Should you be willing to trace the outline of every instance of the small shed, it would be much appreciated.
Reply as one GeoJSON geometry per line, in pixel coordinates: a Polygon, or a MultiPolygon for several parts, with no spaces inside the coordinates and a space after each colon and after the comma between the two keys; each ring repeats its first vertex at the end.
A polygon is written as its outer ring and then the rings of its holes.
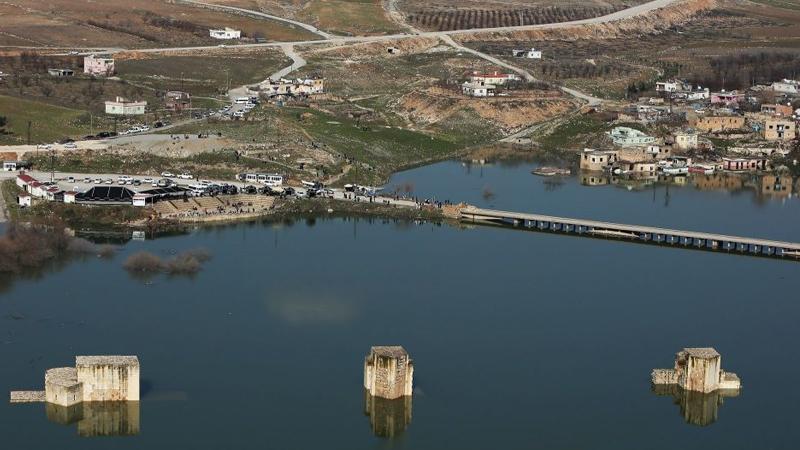
{"type": "Polygon", "coordinates": [[[74,191],[68,191],[64,192],[64,197],[63,199],[64,203],[75,203],[76,201],[76,196],[78,193],[74,191]]]}
{"type": "Polygon", "coordinates": [[[138,207],[143,207],[149,205],[147,204],[152,204],[152,196],[148,194],[138,193],[133,195],[132,202],[133,206],[138,207]]]}
{"type": "Polygon", "coordinates": [[[32,196],[26,193],[20,193],[18,196],[18,205],[21,207],[30,207],[32,203],[32,196]]]}

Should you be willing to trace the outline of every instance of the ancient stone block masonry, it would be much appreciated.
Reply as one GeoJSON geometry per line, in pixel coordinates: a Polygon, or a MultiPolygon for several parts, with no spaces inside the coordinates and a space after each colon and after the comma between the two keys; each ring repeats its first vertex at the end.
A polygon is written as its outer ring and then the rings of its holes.
{"type": "Polygon", "coordinates": [[[379,437],[392,438],[402,433],[410,423],[412,414],[413,373],[414,371],[413,362],[403,347],[399,346],[376,346],[371,349],[364,362],[364,412],[370,419],[370,423],[374,434],[379,437]]]}
{"type": "Polygon", "coordinates": [[[651,375],[652,385],[676,385],[686,391],[709,393],[719,390],[737,390],[741,388],[741,383],[739,378],[735,373],[725,372],[721,369],[721,356],[714,348],[686,348],[676,354],[674,369],[654,369],[651,375]]]}
{"type": "Polygon", "coordinates": [[[45,374],[45,391],[25,391],[11,392],[10,399],[11,403],[24,402],[45,401],[51,404],[69,407],[82,402],[127,401],[139,401],[139,362],[137,356],[77,356],[75,367],[56,368],[47,370],[45,374]]]}
{"type": "Polygon", "coordinates": [[[366,358],[364,365],[364,387],[369,395],[390,400],[412,395],[413,383],[413,362],[403,347],[399,346],[373,346],[366,358]]]}

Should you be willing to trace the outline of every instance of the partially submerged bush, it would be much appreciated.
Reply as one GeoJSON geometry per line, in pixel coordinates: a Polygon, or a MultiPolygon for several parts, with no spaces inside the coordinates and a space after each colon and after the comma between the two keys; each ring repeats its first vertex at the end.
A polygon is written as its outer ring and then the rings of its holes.
{"type": "Polygon", "coordinates": [[[143,274],[152,274],[163,272],[172,275],[191,275],[200,271],[204,262],[208,261],[211,257],[210,253],[206,250],[202,249],[196,249],[183,252],[165,261],[159,256],[149,252],[139,252],[132,255],[127,259],[124,265],[125,269],[132,273],[143,274]]]}
{"type": "Polygon", "coordinates": [[[164,269],[164,264],[161,258],[153,253],[143,251],[135,253],[128,257],[123,266],[123,267],[130,272],[139,273],[155,273],[160,272],[164,269]]]}

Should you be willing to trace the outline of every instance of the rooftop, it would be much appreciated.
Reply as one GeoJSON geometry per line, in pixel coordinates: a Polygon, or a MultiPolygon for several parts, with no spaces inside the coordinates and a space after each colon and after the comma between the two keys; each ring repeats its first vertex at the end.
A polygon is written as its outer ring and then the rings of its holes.
{"type": "Polygon", "coordinates": [[[380,356],[392,357],[396,358],[409,356],[405,349],[401,346],[372,346],[370,353],[380,356]]]}
{"type": "Polygon", "coordinates": [[[693,357],[706,359],[719,357],[721,355],[713,348],[710,347],[706,348],[686,348],[682,351],[693,357]]]}
{"type": "Polygon", "coordinates": [[[64,367],[62,368],[55,368],[47,370],[45,374],[45,384],[53,384],[66,387],[74,386],[78,384],[76,367],[64,367]]]}
{"type": "Polygon", "coordinates": [[[76,356],[76,366],[91,366],[100,365],[123,366],[137,366],[140,364],[137,356],[104,355],[100,356],[76,356]]]}

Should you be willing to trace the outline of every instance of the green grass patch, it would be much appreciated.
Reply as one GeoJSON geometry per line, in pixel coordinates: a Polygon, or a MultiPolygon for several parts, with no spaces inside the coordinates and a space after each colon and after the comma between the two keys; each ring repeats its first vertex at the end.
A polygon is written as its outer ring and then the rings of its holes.
{"type": "Polygon", "coordinates": [[[0,96],[0,116],[6,116],[8,123],[5,128],[7,134],[0,134],[0,144],[25,144],[27,140],[28,121],[31,121],[31,143],[48,143],[67,138],[74,138],[88,134],[90,129],[89,122],[89,113],[85,111],[50,105],[40,102],[5,96],[0,96]]]}

